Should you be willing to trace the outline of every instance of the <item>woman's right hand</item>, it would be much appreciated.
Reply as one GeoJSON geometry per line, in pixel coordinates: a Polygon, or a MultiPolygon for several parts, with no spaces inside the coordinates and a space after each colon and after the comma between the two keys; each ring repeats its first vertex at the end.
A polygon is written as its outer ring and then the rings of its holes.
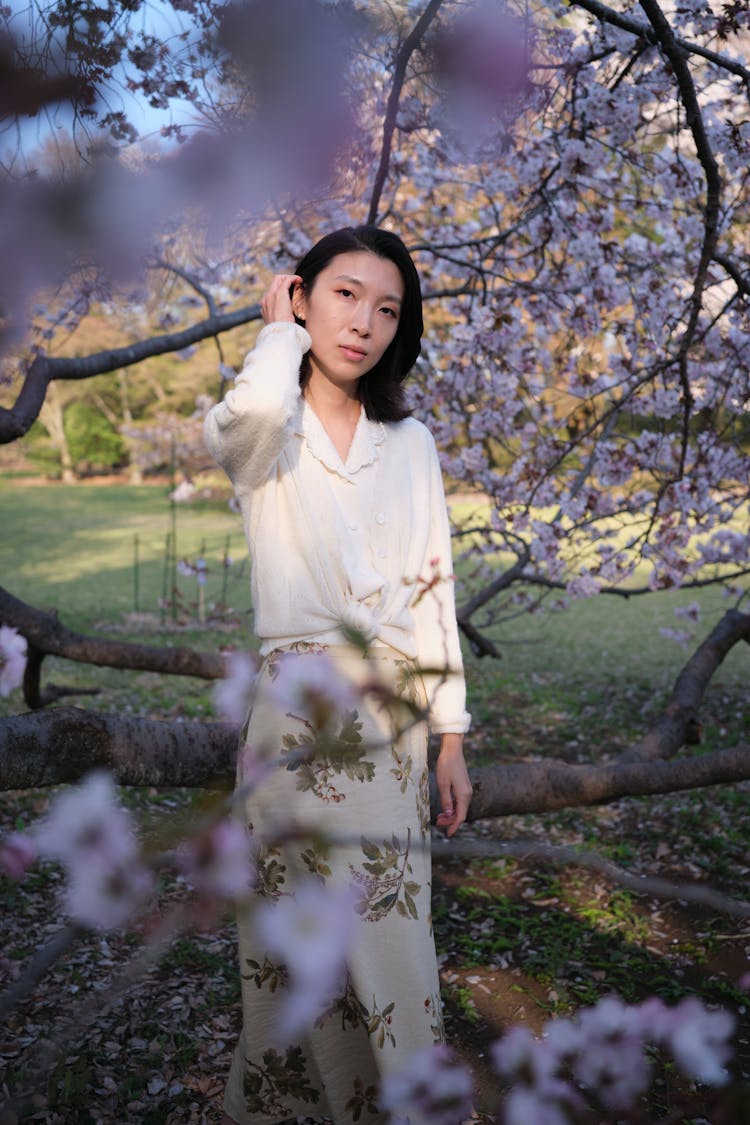
{"type": "Polygon", "coordinates": [[[265,324],[277,322],[294,322],[295,318],[292,305],[291,292],[292,287],[302,283],[302,278],[297,275],[288,275],[283,274],[275,276],[261,301],[261,311],[265,324]]]}

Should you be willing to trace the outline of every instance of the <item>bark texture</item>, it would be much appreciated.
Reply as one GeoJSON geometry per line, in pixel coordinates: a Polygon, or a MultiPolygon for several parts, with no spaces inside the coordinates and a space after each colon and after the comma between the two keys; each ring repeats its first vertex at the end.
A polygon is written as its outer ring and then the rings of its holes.
{"type": "Polygon", "coordinates": [[[233,777],[233,762],[237,740],[237,730],[227,724],[200,722],[170,722],[102,713],[71,707],[60,707],[44,711],[19,715],[0,721],[0,790],[21,790],[77,781],[94,767],[111,769],[121,784],[138,786],[230,788],[233,777]]]}

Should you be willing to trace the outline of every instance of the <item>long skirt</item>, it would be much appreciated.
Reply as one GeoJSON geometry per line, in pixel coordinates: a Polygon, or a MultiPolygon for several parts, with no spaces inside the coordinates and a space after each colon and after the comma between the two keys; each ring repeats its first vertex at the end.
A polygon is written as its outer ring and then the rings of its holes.
{"type": "MultiPolygon", "coordinates": [[[[431,913],[430,822],[426,727],[423,720],[424,688],[412,665],[393,649],[374,647],[366,657],[351,647],[327,646],[325,652],[350,683],[381,685],[323,724],[328,733],[324,738],[309,715],[282,714],[263,689],[279,674],[280,651],[267,656],[240,746],[237,803],[250,829],[258,869],[257,902],[277,901],[313,878],[333,890],[350,885],[357,891],[354,930],[339,993],[310,1027],[293,1041],[279,1043],[278,1017],[287,971],[257,937],[252,906],[238,916],[243,1022],[225,1093],[224,1110],[241,1125],[265,1125],[297,1117],[375,1124],[389,1119],[378,1107],[378,1089],[383,1076],[406,1069],[411,1053],[444,1041],[431,913]],[[271,753],[274,766],[253,785],[258,758],[271,753]]],[[[320,653],[322,645],[295,645],[296,653],[320,653]]]]}

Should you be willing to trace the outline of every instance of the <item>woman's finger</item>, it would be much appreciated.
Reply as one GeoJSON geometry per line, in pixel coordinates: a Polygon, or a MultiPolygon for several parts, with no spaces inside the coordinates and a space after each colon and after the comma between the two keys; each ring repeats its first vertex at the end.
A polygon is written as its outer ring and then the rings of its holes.
{"type": "Polygon", "coordinates": [[[293,286],[301,284],[302,279],[298,275],[280,274],[275,275],[261,301],[261,310],[263,318],[266,324],[281,321],[294,322],[294,316],[290,291],[293,286]]]}

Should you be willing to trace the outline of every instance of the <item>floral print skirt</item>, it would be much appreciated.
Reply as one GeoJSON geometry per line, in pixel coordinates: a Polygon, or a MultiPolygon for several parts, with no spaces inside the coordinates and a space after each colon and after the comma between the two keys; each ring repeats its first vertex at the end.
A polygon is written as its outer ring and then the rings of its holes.
{"type": "Polygon", "coordinates": [[[300,1116],[344,1124],[386,1122],[376,1102],[380,1079],[407,1067],[410,1054],[444,1040],[431,916],[430,821],[423,683],[409,662],[391,648],[373,646],[366,655],[349,646],[296,645],[294,651],[314,658],[323,652],[357,694],[350,706],[332,707],[329,700],[303,714],[284,713],[271,689],[285,655],[276,650],[262,664],[255,699],[242,736],[238,766],[237,804],[250,830],[258,869],[257,902],[277,901],[314,882],[331,889],[352,886],[356,892],[354,932],[340,989],[305,1032],[291,1042],[279,1041],[278,1010],[288,981],[286,967],[258,940],[252,906],[238,915],[243,1024],[225,1092],[225,1111],[241,1125],[279,1122],[300,1116]],[[264,772],[257,763],[270,757],[274,764],[264,772]]]}

